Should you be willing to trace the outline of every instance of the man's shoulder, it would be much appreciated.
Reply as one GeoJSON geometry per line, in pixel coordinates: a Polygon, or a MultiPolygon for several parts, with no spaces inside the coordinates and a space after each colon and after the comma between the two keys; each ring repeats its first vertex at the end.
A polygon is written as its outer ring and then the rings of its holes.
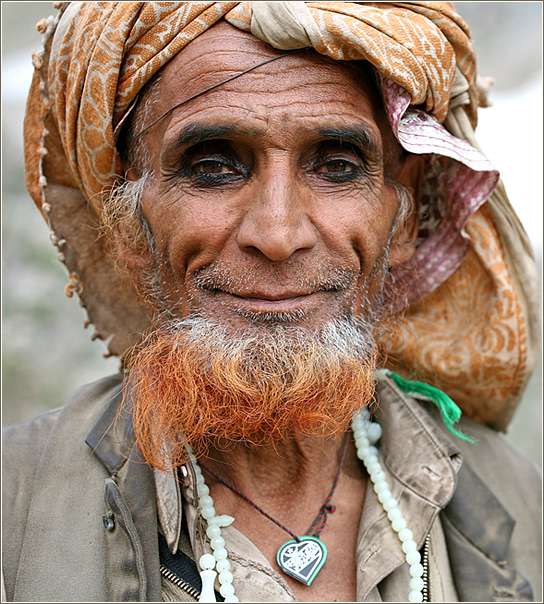
{"type": "Polygon", "coordinates": [[[65,405],[39,414],[32,417],[7,426],[2,431],[2,441],[3,455],[8,457],[22,447],[26,452],[28,462],[28,453],[41,450],[46,443],[52,431],[62,422],[78,421],[84,423],[98,415],[119,389],[122,377],[119,373],[82,386],[71,395],[65,405]]]}
{"type": "Polygon", "coordinates": [[[11,461],[19,453],[25,457],[26,464],[34,457],[33,452],[38,452],[42,450],[50,433],[58,419],[58,417],[61,412],[61,407],[44,412],[27,419],[9,425],[2,430],[2,442],[3,462],[11,461]]]}
{"type": "Polygon", "coordinates": [[[456,438],[456,443],[462,451],[463,457],[473,470],[478,473],[485,482],[492,482],[498,489],[506,483],[510,484],[522,482],[532,485],[541,481],[541,471],[537,466],[506,439],[505,435],[488,426],[463,416],[458,425],[459,429],[465,434],[473,439],[473,443],[456,438]]]}
{"type": "MultiPolygon", "coordinates": [[[[110,474],[92,453],[85,441],[87,435],[99,421],[108,405],[120,390],[121,376],[115,375],[98,381],[78,389],[63,406],[9,426],[3,430],[2,455],[2,487],[3,569],[7,595],[12,598],[21,564],[27,573],[36,566],[35,559],[46,558],[67,544],[62,542],[70,526],[77,526],[89,547],[96,530],[85,533],[84,527],[88,527],[93,523],[103,497],[104,478],[110,474]],[[63,518],[63,525],[56,530],[55,523],[56,518],[63,518]]],[[[77,539],[71,536],[72,542],[77,543],[77,539]]]]}
{"type": "MultiPolygon", "coordinates": [[[[463,441],[456,443],[463,455],[463,464],[458,475],[458,485],[453,499],[447,509],[448,520],[451,524],[448,534],[450,557],[457,553],[459,567],[473,566],[480,578],[472,587],[470,575],[463,575],[466,581],[462,587],[468,593],[479,585],[493,564],[481,565],[476,558],[469,560],[470,552],[464,544],[469,542],[488,555],[488,560],[500,561],[498,573],[515,569],[520,574],[516,584],[521,593],[532,591],[534,601],[540,601],[541,587],[541,573],[542,479],[541,472],[534,463],[512,445],[503,434],[466,417],[457,424],[464,433],[474,439],[474,443],[463,441]]],[[[492,583],[498,585],[499,578],[492,583]]]]}
{"type": "Polygon", "coordinates": [[[455,431],[459,432],[469,438],[466,440],[452,433],[445,424],[436,405],[427,400],[417,400],[418,404],[422,407],[433,420],[433,424],[439,428],[440,432],[446,435],[453,446],[460,453],[463,460],[463,465],[467,465],[482,478],[485,483],[492,488],[495,486],[500,489],[505,483],[512,484],[518,481],[525,481],[532,486],[541,481],[542,475],[541,470],[526,456],[507,440],[506,435],[485,424],[475,420],[463,413],[458,422],[454,424],[455,431]]]}
{"type": "Polygon", "coordinates": [[[20,482],[32,476],[45,449],[50,445],[54,433],[61,432],[72,435],[66,442],[66,447],[70,446],[70,441],[84,444],[84,440],[76,437],[83,435],[83,431],[89,431],[92,426],[94,418],[98,418],[103,409],[119,389],[121,381],[121,375],[114,375],[86,385],[80,388],[72,394],[64,406],[37,415],[29,419],[17,422],[4,428],[2,436],[2,454],[3,480],[20,482]]]}

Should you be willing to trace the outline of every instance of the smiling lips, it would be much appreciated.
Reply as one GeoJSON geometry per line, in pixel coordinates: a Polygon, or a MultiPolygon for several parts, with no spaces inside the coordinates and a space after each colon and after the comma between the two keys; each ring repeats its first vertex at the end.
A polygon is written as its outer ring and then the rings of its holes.
{"type": "Polygon", "coordinates": [[[197,289],[208,296],[209,303],[214,300],[219,304],[237,313],[245,313],[269,315],[290,315],[311,312],[342,295],[357,281],[355,271],[337,267],[321,266],[319,272],[298,264],[289,274],[271,270],[266,276],[262,271],[249,267],[244,270],[236,270],[232,267],[209,265],[195,273],[194,283],[197,289]]]}
{"type": "Polygon", "coordinates": [[[260,292],[254,292],[241,294],[237,294],[223,290],[219,290],[219,293],[230,298],[229,303],[256,312],[275,312],[279,313],[288,312],[299,309],[314,301],[317,302],[319,298],[324,296],[325,292],[322,290],[307,292],[286,292],[275,294],[271,294],[260,292]]]}

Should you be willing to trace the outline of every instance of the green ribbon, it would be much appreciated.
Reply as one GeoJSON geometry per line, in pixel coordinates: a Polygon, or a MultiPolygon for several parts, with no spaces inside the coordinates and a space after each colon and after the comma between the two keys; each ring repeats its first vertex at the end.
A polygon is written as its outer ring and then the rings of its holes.
{"type": "Polygon", "coordinates": [[[461,410],[457,405],[450,397],[440,390],[422,382],[406,380],[391,371],[387,370],[385,373],[388,377],[392,378],[395,383],[405,394],[417,397],[419,396],[429,400],[435,404],[439,410],[443,421],[450,432],[456,436],[472,444],[476,441],[455,428],[454,424],[458,422],[461,416],[461,410]]]}

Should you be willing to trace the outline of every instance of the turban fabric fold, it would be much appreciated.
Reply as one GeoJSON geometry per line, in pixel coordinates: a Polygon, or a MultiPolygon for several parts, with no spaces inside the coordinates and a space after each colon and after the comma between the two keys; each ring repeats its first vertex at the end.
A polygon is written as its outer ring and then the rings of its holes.
{"type": "Polygon", "coordinates": [[[122,357],[150,323],[127,279],[118,276],[104,243],[97,235],[105,195],[122,176],[121,162],[115,146],[114,130],[154,75],[196,37],[222,19],[279,49],[310,47],[336,60],[365,60],[373,64],[392,129],[405,150],[425,156],[426,174],[422,194],[422,218],[417,254],[406,270],[418,272],[402,329],[388,344],[391,368],[408,377],[416,377],[444,389],[470,416],[503,430],[507,426],[537,359],[536,274],[527,239],[509,203],[497,173],[478,149],[472,132],[476,126],[479,96],[475,57],[468,28],[449,2],[98,2],[57,3],[60,13],[38,24],[44,36],[44,49],[34,56],[35,73],[30,92],[25,121],[25,173],[27,188],[50,226],[53,240],[70,273],[67,293],[77,292],[99,337],[107,342],[109,352],[122,357]]]}

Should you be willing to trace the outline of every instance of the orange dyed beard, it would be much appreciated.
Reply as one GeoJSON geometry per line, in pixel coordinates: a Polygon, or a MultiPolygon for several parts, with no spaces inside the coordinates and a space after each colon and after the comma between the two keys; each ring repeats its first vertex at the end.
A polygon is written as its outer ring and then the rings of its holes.
{"type": "Polygon", "coordinates": [[[171,323],[157,330],[144,344],[135,358],[127,381],[126,400],[131,404],[136,439],[147,463],[164,470],[181,465],[187,460],[186,444],[190,445],[197,456],[204,454],[210,446],[224,449],[237,443],[256,444],[278,443],[298,434],[324,436],[340,435],[348,428],[354,413],[370,403],[374,390],[374,373],[378,355],[369,331],[356,328],[347,320],[329,324],[318,335],[305,329],[282,325],[270,329],[260,328],[234,335],[223,328],[199,318],[171,323]]]}

